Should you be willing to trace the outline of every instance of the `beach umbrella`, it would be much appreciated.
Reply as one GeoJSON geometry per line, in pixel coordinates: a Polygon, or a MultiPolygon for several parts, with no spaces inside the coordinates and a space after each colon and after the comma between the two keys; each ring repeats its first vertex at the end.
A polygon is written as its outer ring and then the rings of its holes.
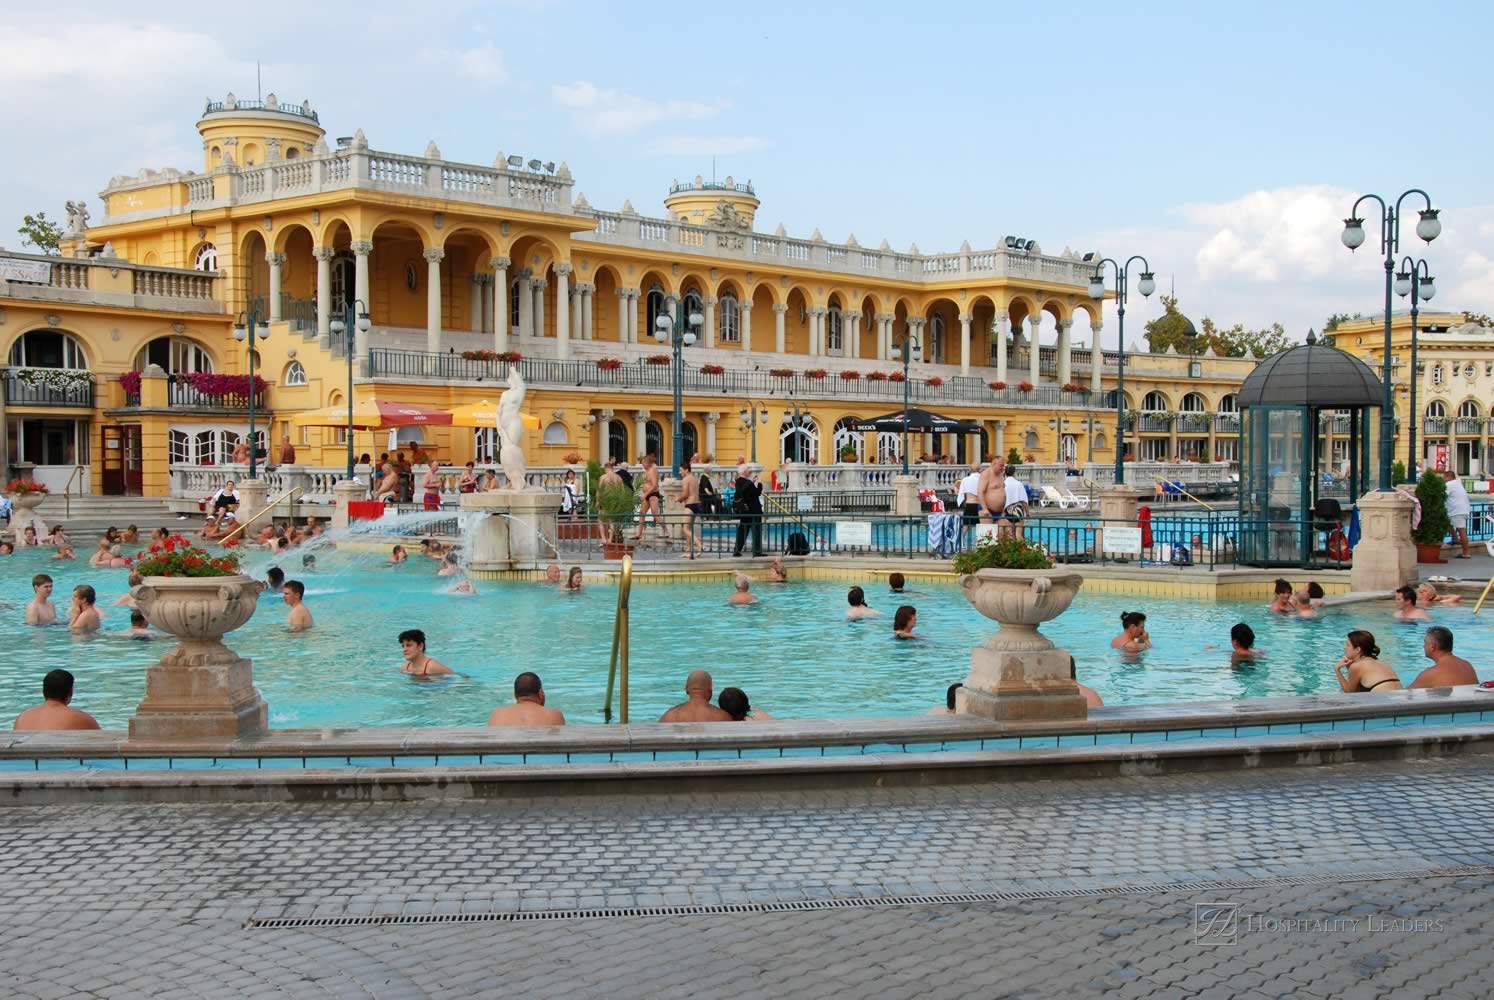
{"type": "MultiPolygon", "coordinates": [[[[480,428],[497,427],[497,404],[485,399],[476,403],[455,407],[450,411],[451,425],[457,427],[480,428]]],[[[538,429],[541,425],[540,419],[533,415],[521,413],[520,416],[524,426],[530,429],[538,429]]]]}
{"type": "MultiPolygon", "coordinates": [[[[352,414],[352,425],[355,429],[378,430],[410,426],[451,426],[452,420],[451,413],[419,404],[378,400],[361,400],[354,403],[352,414]]],[[[348,407],[340,405],[296,413],[290,419],[292,426],[346,427],[349,423],[348,407]]]]}
{"type": "Polygon", "coordinates": [[[905,412],[900,410],[881,416],[860,420],[850,428],[857,432],[900,433],[906,430],[911,432],[945,434],[976,434],[982,429],[979,424],[936,414],[917,408],[911,408],[906,411],[906,424],[904,420],[905,412]]]}

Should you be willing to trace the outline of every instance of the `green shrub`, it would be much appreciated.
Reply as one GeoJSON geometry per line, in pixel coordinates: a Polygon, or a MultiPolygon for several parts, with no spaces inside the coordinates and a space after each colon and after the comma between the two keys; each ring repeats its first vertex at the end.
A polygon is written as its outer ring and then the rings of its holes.
{"type": "Polygon", "coordinates": [[[1407,481],[1407,472],[1405,464],[1402,461],[1398,460],[1393,463],[1392,470],[1392,477],[1393,485],[1398,485],[1407,481]]]}
{"type": "Polygon", "coordinates": [[[604,524],[608,526],[608,532],[613,541],[621,540],[623,529],[633,518],[637,501],[635,490],[622,484],[600,486],[596,494],[599,515],[604,524]]]}
{"type": "Polygon", "coordinates": [[[1013,536],[994,541],[988,537],[973,549],[957,554],[953,562],[953,570],[958,576],[972,574],[981,569],[1049,569],[1054,565],[1041,545],[1013,536]]]}
{"type": "Polygon", "coordinates": [[[1451,530],[1451,523],[1446,510],[1447,489],[1445,479],[1439,471],[1427,470],[1421,477],[1416,487],[1415,493],[1421,505],[1421,521],[1412,533],[1413,541],[1419,544],[1441,544],[1451,530]]]}
{"type": "Polygon", "coordinates": [[[1009,451],[1006,460],[1007,467],[1013,469],[1023,465],[1023,458],[1020,450],[1014,446],[1009,451]]]}

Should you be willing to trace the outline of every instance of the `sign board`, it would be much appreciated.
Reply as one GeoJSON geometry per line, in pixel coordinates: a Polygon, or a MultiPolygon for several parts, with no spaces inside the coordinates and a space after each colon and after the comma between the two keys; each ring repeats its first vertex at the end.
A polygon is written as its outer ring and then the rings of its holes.
{"type": "Polygon", "coordinates": [[[813,510],[814,502],[814,496],[810,494],[801,494],[796,495],[796,510],[805,512],[813,510]]]}
{"type": "Polygon", "coordinates": [[[1107,525],[1103,529],[1102,545],[1105,552],[1140,556],[1142,552],[1142,529],[1138,527],[1115,527],[1107,525]]]}
{"type": "Polygon", "coordinates": [[[1438,471],[1446,471],[1449,467],[1449,449],[1446,443],[1435,444],[1434,453],[1435,469],[1438,471]]]}
{"type": "Polygon", "coordinates": [[[46,284],[50,282],[52,264],[45,262],[0,258],[0,280],[46,284]]]}
{"type": "Polygon", "coordinates": [[[835,546],[840,547],[870,547],[872,543],[872,526],[871,522],[845,521],[834,522],[835,532],[835,546]]]}

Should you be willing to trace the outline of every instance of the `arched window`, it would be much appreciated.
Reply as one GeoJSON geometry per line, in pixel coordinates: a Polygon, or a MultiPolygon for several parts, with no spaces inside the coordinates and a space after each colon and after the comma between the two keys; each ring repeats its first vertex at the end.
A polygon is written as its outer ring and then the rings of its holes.
{"type": "Polygon", "coordinates": [[[1461,419],[1477,419],[1481,417],[1481,410],[1477,402],[1473,400],[1466,400],[1460,405],[1457,416],[1461,419]]]}
{"type": "Polygon", "coordinates": [[[221,147],[214,145],[210,151],[210,161],[212,166],[216,167],[220,165],[222,158],[222,154],[221,147]]]}
{"type": "Polygon", "coordinates": [[[1025,431],[1024,444],[1024,449],[1028,451],[1035,451],[1039,446],[1039,439],[1036,429],[1030,427],[1025,431]]]}
{"type": "Polygon", "coordinates": [[[219,432],[209,430],[198,432],[195,436],[195,447],[194,464],[203,465],[216,465],[227,461],[231,454],[232,446],[231,442],[228,454],[220,456],[219,445],[219,432]]]}
{"type": "Polygon", "coordinates": [[[614,419],[608,422],[608,441],[607,454],[609,458],[618,461],[628,461],[628,430],[624,421],[614,419]]]}
{"type": "Polygon", "coordinates": [[[659,315],[668,315],[667,301],[663,289],[656,285],[648,293],[646,301],[646,329],[640,333],[640,340],[653,337],[657,329],[656,322],[659,315]]]}
{"type": "Polygon", "coordinates": [[[298,158],[299,154],[299,150],[296,146],[291,146],[286,149],[284,155],[286,160],[298,158]]]}
{"type": "Polygon", "coordinates": [[[837,421],[833,430],[832,440],[836,461],[841,461],[842,452],[848,447],[853,448],[856,454],[854,460],[862,463],[865,459],[865,434],[851,429],[854,424],[858,422],[860,418],[853,416],[847,416],[837,421]]]}
{"type": "Polygon", "coordinates": [[[844,319],[842,311],[838,304],[829,308],[826,315],[825,348],[827,354],[838,355],[843,354],[844,336],[844,319]]]}
{"type": "Polygon", "coordinates": [[[902,453],[901,449],[902,443],[901,434],[881,432],[877,434],[877,452],[879,464],[892,464],[901,462],[902,453]]]}
{"type": "Polygon", "coordinates": [[[645,455],[653,455],[656,461],[662,460],[665,456],[663,444],[664,436],[661,425],[657,421],[649,420],[645,425],[645,440],[643,451],[645,455]]]}
{"type": "Polygon", "coordinates": [[[681,450],[678,459],[682,461],[688,460],[697,454],[699,450],[697,430],[693,422],[686,420],[681,423],[681,450]]]}
{"type": "Polygon", "coordinates": [[[1434,400],[1427,405],[1426,416],[1433,419],[1445,419],[1447,414],[1444,404],[1438,400],[1434,400]]]}
{"type": "Polygon", "coordinates": [[[307,375],[303,364],[299,361],[291,361],[286,368],[282,380],[283,385],[289,387],[307,385],[307,375]]]}
{"type": "Polygon", "coordinates": [[[781,459],[786,459],[799,463],[812,463],[818,460],[819,433],[817,425],[811,416],[800,413],[796,424],[792,417],[782,423],[780,430],[781,452],[781,459]]]}
{"type": "Polygon", "coordinates": [[[1160,392],[1152,391],[1146,394],[1143,399],[1141,408],[1142,412],[1166,412],[1168,409],[1168,404],[1166,399],[1160,392]]]}
{"type": "Polygon", "coordinates": [[[71,334],[62,330],[31,330],[21,336],[12,347],[8,363],[15,367],[79,369],[86,370],[89,366],[86,353],[81,343],[71,334]]]}
{"type": "Polygon", "coordinates": [[[682,303],[683,313],[687,323],[690,315],[698,313],[703,315],[703,301],[701,295],[697,289],[693,287],[685,292],[682,303]]]}
{"type": "Polygon", "coordinates": [[[192,440],[186,432],[171,428],[169,432],[169,464],[192,464],[192,440]]]}
{"type": "Polygon", "coordinates": [[[189,338],[175,337],[158,337],[151,341],[137,353],[134,362],[135,370],[142,370],[150,364],[156,364],[169,374],[199,372],[210,373],[214,370],[211,358],[202,346],[189,338]]]}
{"type": "Polygon", "coordinates": [[[520,305],[521,285],[525,284],[519,279],[514,279],[511,283],[509,298],[509,320],[511,329],[517,329],[520,325],[520,305]]]}
{"type": "Polygon", "coordinates": [[[1228,394],[1221,398],[1218,408],[1218,412],[1225,413],[1234,413],[1238,412],[1238,397],[1234,394],[1228,394]]]}
{"type": "Polygon", "coordinates": [[[1061,440],[1060,457],[1060,461],[1066,463],[1073,463],[1077,462],[1078,450],[1076,436],[1069,434],[1064,434],[1061,440]]]}
{"type": "Polygon", "coordinates": [[[197,251],[194,258],[193,269],[206,272],[216,272],[218,268],[218,253],[215,246],[211,243],[204,243],[197,251]]]}
{"type": "Polygon", "coordinates": [[[474,435],[474,461],[479,464],[495,464],[499,462],[501,449],[499,436],[495,427],[476,428],[474,435]]]}
{"type": "Polygon", "coordinates": [[[542,443],[549,445],[564,444],[568,443],[568,436],[566,426],[559,421],[553,421],[546,426],[543,434],[542,443]]]}
{"type": "Polygon", "coordinates": [[[945,355],[945,324],[942,316],[936,314],[929,319],[927,348],[924,359],[931,363],[943,363],[945,355]]]}
{"type": "Polygon", "coordinates": [[[1181,412],[1198,413],[1206,412],[1207,408],[1206,403],[1202,395],[1195,392],[1191,392],[1184,396],[1181,402],[1180,408],[1181,412]]]}
{"type": "Polygon", "coordinates": [[[724,343],[729,342],[733,343],[740,342],[741,336],[741,321],[739,301],[732,294],[721,297],[719,304],[719,340],[724,343]]]}
{"type": "Polygon", "coordinates": [[[1107,440],[1103,430],[1098,430],[1094,433],[1093,442],[1093,448],[1099,450],[1104,450],[1107,446],[1107,440]]]}

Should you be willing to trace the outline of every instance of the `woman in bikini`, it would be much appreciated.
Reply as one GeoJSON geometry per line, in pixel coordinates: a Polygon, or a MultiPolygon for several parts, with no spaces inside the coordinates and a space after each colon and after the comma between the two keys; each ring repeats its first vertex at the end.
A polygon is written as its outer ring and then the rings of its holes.
{"type": "Polygon", "coordinates": [[[404,673],[419,677],[428,677],[454,673],[451,669],[426,654],[426,637],[421,629],[410,629],[400,633],[399,640],[405,660],[401,668],[404,673]]]}
{"type": "Polygon", "coordinates": [[[1372,634],[1363,630],[1355,630],[1348,633],[1344,649],[1344,655],[1335,665],[1335,673],[1344,692],[1356,693],[1402,690],[1402,685],[1393,669],[1378,659],[1380,651],[1372,634]]]}

